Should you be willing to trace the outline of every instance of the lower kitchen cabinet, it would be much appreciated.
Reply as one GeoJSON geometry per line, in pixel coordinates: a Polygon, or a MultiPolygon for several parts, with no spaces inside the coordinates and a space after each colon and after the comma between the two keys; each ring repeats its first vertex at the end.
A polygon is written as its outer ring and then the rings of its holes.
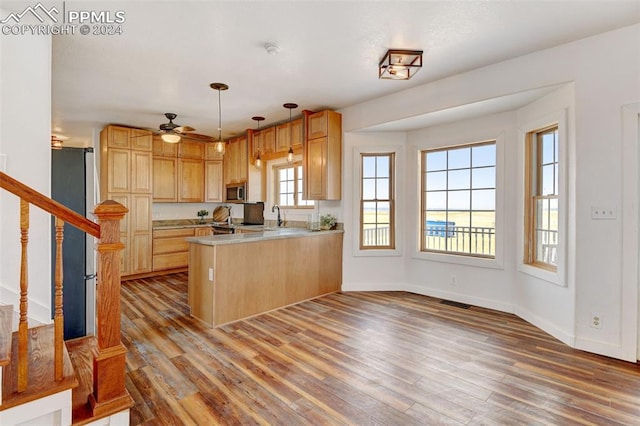
{"type": "Polygon", "coordinates": [[[153,230],[153,271],[157,271],[169,269],[186,268],[188,265],[188,244],[186,238],[195,236],[195,228],[178,228],[176,229],[153,230]]]}

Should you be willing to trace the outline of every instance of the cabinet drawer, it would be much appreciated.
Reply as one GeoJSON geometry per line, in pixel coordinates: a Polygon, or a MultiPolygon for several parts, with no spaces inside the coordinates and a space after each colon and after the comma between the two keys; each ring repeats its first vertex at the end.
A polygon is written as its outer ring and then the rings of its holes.
{"type": "Polygon", "coordinates": [[[181,268],[188,266],[188,251],[183,253],[176,253],[160,255],[153,255],[153,269],[154,271],[166,269],[181,268]]]}
{"type": "Polygon", "coordinates": [[[175,237],[173,238],[169,238],[153,239],[153,255],[183,252],[188,252],[188,242],[184,239],[188,237],[175,237]]]}
{"type": "Polygon", "coordinates": [[[195,235],[194,228],[175,228],[175,229],[153,230],[153,239],[160,238],[183,237],[190,237],[195,235]]]}

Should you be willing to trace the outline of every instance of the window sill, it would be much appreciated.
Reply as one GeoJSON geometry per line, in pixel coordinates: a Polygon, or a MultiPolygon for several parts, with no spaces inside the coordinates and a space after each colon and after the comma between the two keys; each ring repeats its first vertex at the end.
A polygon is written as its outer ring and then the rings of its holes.
{"type": "Polygon", "coordinates": [[[521,263],[518,268],[519,271],[530,276],[540,279],[559,286],[565,286],[564,282],[561,275],[558,271],[552,271],[537,267],[526,264],[521,263]]]}
{"type": "Polygon", "coordinates": [[[367,249],[369,250],[354,249],[353,254],[354,257],[399,257],[403,255],[402,251],[398,249],[367,249]]]}
{"type": "Polygon", "coordinates": [[[496,258],[484,258],[469,256],[443,253],[423,252],[415,252],[413,256],[414,259],[426,260],[431,261],[448,263],[485,268],[494,269],[504,269],[502,261],[496,255],[496,258]]]}

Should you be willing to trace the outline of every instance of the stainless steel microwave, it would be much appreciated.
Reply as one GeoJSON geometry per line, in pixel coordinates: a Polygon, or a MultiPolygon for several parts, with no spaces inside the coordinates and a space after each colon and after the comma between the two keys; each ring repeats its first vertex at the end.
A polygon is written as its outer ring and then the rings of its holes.
{"type": "Polygon", "coordinates": [[[225,202],[244,202],[246,193],[246,184],[242,183],[240,184],[231,184],[226,186],[226,197],[225,202]]]}

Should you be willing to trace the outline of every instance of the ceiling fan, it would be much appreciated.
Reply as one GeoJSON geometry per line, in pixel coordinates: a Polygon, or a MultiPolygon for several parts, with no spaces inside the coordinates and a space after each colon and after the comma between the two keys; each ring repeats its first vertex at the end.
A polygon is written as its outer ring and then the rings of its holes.
{"type": "Polygon", "coordinates": [[[182,137],[190,139],[195,139],[205,141],[212,141],[211,137],[204,135],[197,134],[192,132],[196,130],[195,128],[188,126],[180,126],[172,121],[177,118],[177,114],[173,113],[165,113],[164,115],[169,121],[168,123],[164,123],[159,126],[161,137],[164,142],[173,143],[179,143],[182,137]]]}

